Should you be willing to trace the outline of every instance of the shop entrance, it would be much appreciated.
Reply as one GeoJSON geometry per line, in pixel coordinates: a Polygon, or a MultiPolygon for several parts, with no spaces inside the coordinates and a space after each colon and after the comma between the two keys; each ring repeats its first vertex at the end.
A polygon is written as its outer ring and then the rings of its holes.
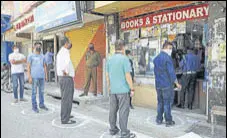
{"type": "MultiPolygon", "coordinates": [[[[206,32],[205,23],[206,19],[202,19],[198,20],[186,21],[186,33],[182,34],[181,33],[177,34],[176,35],[175,39],[173,40],[174,44],[173,52],[172,57],[176,71],[177,77],[181,84],[182,84],[183,79],[182,78],[182,71],[179,67],[179,63],[182,59],[183,61],[183,56],[186,55],[187,51],[189,48],[193,48],[193,51],[195,55],[199,57],[200,63],[199,71],[197,71],[196,76],[197,76],[195,86],[195,91],[193,97],[193,110],[190,111],[198,113],[206,114],[207,98],[206,93],[206,89],[203,88],[203,84],[205,68],[204,66],[205,60],[205,53],[206,41],[204,38],[204,32],[206,32]]],[[[180,99],[181,101],[180,95],[182,91],[175,91],[175,94],[174,103],[176,106],[180,104],[180,99]]],[[[187,110],[188,96],[189,91],[186,91],[185,97],[184,99],[185,103],[185,107],[187,110]]],[[[179,110],[179,108],[175,108],[173,109],[179,110]]]]}
{"type": "Polygon", "coordinates": [[[55,46],[54,41],[54,39],[47,39],[49,40],[44,40],[42,41],[43,45],[43,53],[46,59],[48,55],[49,55],[47,67],[48,75],[48,81],[51,82],[55,82],[56,73],[55,72],[55,54],[56,56],[59,49],[59,46],[57,42],[56,47],[56,53],[54,49],[55,49],[54,44],[55,46]],[[49,49],[50,51],[49,52],[52,54],[47,54],[48,50],[49,49]],[[52,60],[52,63],[50,63],[50,60],[52,60]]]}

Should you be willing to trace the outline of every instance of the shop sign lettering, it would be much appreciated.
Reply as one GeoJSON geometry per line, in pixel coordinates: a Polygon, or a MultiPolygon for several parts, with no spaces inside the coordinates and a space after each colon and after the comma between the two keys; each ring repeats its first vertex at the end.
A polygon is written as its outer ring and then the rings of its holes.
{"type": "Polygon", "coordinates": [[[34,16],[32,15],[28,17],[21,21],[20,23],[16,24],[15,28],[17,29],[15,30],[19,30],[30,23],[34,22],[34,16]]]}
{"type": "Polygon", "coordinates": [[[121,21],[121,29],[123,30],[127,30],[136,28],[152,26],[153,25],[169,23],[187,21],[185,20],[190,20],[202,18],[207,18],[208,16],[208,8],[209,10],[208,4],[201,4],[203,5],[193,6],[177,10],[168,11],[150,15],[137,18],[130,19],[121,21]]]}

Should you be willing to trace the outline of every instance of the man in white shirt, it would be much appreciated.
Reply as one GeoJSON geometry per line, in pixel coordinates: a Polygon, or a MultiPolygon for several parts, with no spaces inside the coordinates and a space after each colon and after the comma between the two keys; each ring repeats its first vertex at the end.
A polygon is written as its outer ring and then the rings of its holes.
{"type": "Polygon", "coordinates": [[[70,116],[72,108],[73,97],[74,93],[74,83],[73,78],[75,74],[75,71],[72,62],[70,58],[70,49],[72,48],[72,44],[71,43],[67,37],[65,37],[62,42],[64,46],[61,48],[57,55],[56,68],[57,66],[57,74],[59,78],[59,82],[60,86],[62,100],[61,98],[61,123],[64,124],[68,124],[77,123],[73,120],[69,120],[74,116],[70,116]]]}
{"type": "Polygon", "coordinates": [[[26,58],[23,54],[19,53],[19,47],[18,45],[15,45],[12,47],[13,51],[14,52],[9,55],[9,60],[11,64],[11,70],[13,85],[13,92],[15,101],[13,102],[18,103],[18,91],[17,93],[18,85],[18,81],[19,79],[20,91],[20,101],[27,101],[23,98],[24,90],[24,68],[23,64],[26,63],[26,58]]]}

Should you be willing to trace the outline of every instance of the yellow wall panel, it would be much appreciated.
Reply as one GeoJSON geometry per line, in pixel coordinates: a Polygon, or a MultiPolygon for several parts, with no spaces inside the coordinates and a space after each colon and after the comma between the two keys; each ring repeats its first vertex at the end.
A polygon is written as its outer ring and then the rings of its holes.
{"type": "Polygon", "coordinates": [[[78,29],[76,29],[66,32],[65,36],[69,37],[69,38],[72,43],[72,49],[70,51],[71,55],[71,59],[75,68],[77,67],[84,54],[85,53],[89,43],[90,43],[94,36],[98,28],[103,22],[103,20],[99,21],[97,21],[85,24],[82,28],[78,29]]]}

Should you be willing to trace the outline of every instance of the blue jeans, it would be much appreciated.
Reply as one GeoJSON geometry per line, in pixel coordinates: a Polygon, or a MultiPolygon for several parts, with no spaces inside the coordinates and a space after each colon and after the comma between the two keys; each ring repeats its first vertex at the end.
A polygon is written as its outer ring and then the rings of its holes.
{"type": "Polygon", "coordinates": [[[12,74],[13,89],[14,97],[16,99],[18,99],[18,91],[17,93],[18,87],[18,80],[19,78],[20,92],[20,99],[23,99],[24,89],[24,73],[15,73],[17,74],[12,74]]]}
{"type": "Polygon", "coordinates": [[[37,104],[36,99],[37,87],[39,90],[39,107],[43,107],[44,105],[44,81],[45,83],[44,78],[34,79],[33,77],[32,82],[32,105],[33,109],[36,109],[37,108],[37,104]]]}
{"type": "Polygon", "coordinates": [[[167,88],[163,89],[159,88],[156,88],[158,101],[157,112],[157,117],[156,121],[163,121],[163,114],[164,112],[165,121],[172,121],[171,109],[171,105],[173,101],[173,88],[167,88]]]}

